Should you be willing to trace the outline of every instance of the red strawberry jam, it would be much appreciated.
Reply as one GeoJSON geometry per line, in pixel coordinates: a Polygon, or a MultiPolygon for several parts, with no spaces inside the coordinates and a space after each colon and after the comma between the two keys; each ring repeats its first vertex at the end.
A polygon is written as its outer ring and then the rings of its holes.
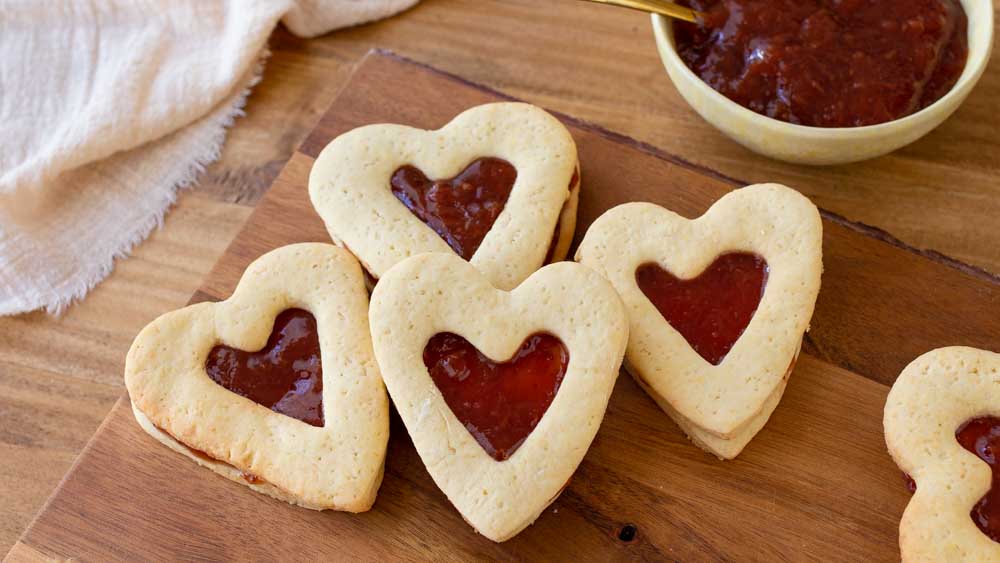
{"type": "Polygon", "coordinates": [[[322,404],[322,368],[316,321],[312,314],[302,309],[288,309],[279,314],[275,320],[271,335],[263,348],[255,352],[248,352],[221,345],[215,346],[209,354],[205,365],[209,378],[225,388],[279,413],[298,419],[313,426],[322,427],[324,423],[322,404]]]}
{"type": "Polygon", "coordinates": [[[768,267],[764,259],[754,254],[744,253],[728,253],[720,256],[703,272],[693,279],[685,280],[678,278],[655,263],[644,264],[637,269],[635,274],[637,285],[670,325],[682,335],[692,348],[713,365],[719,365],[746,328],[757,309],[767,281],[768,267]]]}
{"type": "Polygon", "coordinates": [[[704,14],[700,25],[677,21],[674,26],[677,51],[687,66],[711,87],[742,106],[764,115],[794,124],[823,127],[854,127],[888,122],[921,110],[945,95],[957,81],[964,68],[967,56],[967,18],[959,0],[689,0],[686,4],[704,14]]]}
{"type": "Polygon", "coordinates": [[[447,404],[459,420],[489,455],[498,461],[504,461],[513,455],[540,421],[555,397],[566,371],[570,354],[560,340],[551,334],[541,333],[533,334],[526,339],[511,359],[505,362],[494,362],[485,356],[463,337],[450,333],[438,333],[430,339],[423,352],[424,363],[447,404]]]}
{"type": "Polygon", "coordinates": [[[974,506],[970,514],[979,529],[994,541],[1000,542],[1000,417],[988,416],[969,420],[959,427],[956,433],[956,438],[962,447],[974,454],[989,465],[992,471],[992,486],[985,496],[974,506]]]}
{"type": "Polygon", "coordinates": [[[506,160],[489,157],[475,160],[456,176],[448,179],[431,180],[420,170],[414,166],[406,165],[395,171],[390,181],[393,194],[422,221],[442,237],[456,253],[467,260],[471,259],[505,206],[517,177],[516,169],[506,160]]]}

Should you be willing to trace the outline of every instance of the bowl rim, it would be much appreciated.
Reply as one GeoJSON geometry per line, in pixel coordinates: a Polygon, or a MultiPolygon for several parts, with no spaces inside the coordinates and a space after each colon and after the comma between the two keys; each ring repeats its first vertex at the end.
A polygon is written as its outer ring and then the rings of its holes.
{"type": "Polygon", "coordinates": [[[710,86],[680,59],[675,46],[672,23],[667,17],[657,14],[651,14],[651,21],[661,58],[670,66],[677,67],[690,80],[698,84],[698,88],[712,99],[760,126],[772,129],[785,129],[787,133],[811,136],[817,135],[827,137],[852,137],[859,134],[883,134],[906,128],[939,111],[947,105],[954,103],[953,111],[983,74],[991,55],[994,31],[994,13],[992,0],[959,0],[965,10],[966,4],[983,3],[986,16],[981,23],[986,32],[980,45],[970,33],[966,64],[958,80],[946,94],[925,108],[903,117],[879,124],[850,127],[823,127],[794,124],[758,113],[735,102],[710,86]]]}

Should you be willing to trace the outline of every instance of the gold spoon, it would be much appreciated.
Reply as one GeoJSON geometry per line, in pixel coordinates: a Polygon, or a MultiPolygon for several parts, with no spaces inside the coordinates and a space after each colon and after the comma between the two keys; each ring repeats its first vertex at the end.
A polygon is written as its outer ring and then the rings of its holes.
{"type": "Polygon", "coordinates": [[[628,8],[662,15],[694,23],[700,22],[700,13],[688,8],[673,3],[665,0],[590,0],[588,1],[604,4],[628,8]]]}

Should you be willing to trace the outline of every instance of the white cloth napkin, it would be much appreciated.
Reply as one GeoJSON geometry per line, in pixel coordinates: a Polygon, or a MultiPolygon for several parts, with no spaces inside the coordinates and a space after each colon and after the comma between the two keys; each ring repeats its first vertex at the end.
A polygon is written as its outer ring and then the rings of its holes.
{"type": "Polygon", "coordinates": [[[296,35],[314,36],[337,28],[371,21],[410,8],[417,0],[55,0],[0,0],[0,316],[44,308],[57,314],[110,273],[115,259],[125,256],[161,222],[178,189],[192,183],[207,164],[218,158],[227,128],[239,114],[249,90],[260,78],[268,36],[280,20],[296,35]]]}

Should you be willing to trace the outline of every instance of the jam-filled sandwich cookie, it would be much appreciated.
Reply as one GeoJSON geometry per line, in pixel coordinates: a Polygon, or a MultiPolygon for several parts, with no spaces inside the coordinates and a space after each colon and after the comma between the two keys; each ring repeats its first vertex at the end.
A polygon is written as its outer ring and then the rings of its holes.
{"type": "Polygon", "coordinates": [[[888,449],[896,463],[912,480],[915,491],[903,514],[899,527],[901,556],[904,561],[1000,561],[1000,354],[966,347],[947,347],[928,352],[910,363],[901,373],[890,390],[884,412],[884,431],[888,449]]]}
{"type": "Polygon", "coordinates": [[[565,259],[574,233],[579,182],[576,145],[567,129],[553,116],[534,106],[521,103],[494,103],[468,109],[439,130],[427,131],[401,125],[385,124],[364,126],[337,137],[322,151],[311,171],[309,186],[311,200],[335,243],[352,250],[372,277],[379,279],[390,267],[410,256],[426,252],[453,252],[477,266],[497,288],[512,289],[545,263],[565,259]]]}
{"type": "Polygon", "coordinates": [[[159,317],[140,331],[126,357],[125,380],[136,417],[143,429],[164,444],[225,477],[276,498],[308,508],[361,512],[371,508],[381,481],[388,436],[388,399],[373,356],[367,317],[367,296],[361,267],[347,251],[328,244],[309,243],[282,247],[261,257],[249,266],[232,296],[223,302],[195,304],[159,317]]]}
{"type": "Polygon", "coordinates": [[[735,458],[764,425],[781,398],[811,318],[820,285],[822,266],[822,223],[817,209],[809,200],[792,189],[775,184],[747,186],[723,196],[702,216],[692,221],[651,203],[628,203],[608,211],[592,224],[577,251],[577,260],[605,275],[620,293],[628,311],[631,330],[625,364],[628,371],[697,445],[723,459],[735,458]]]}
{"type": "Polygon", "coordinates": [[[588,449],[600,425],[618,373],[627,340],[628,322],[619,297],[609,284],[589,268],[568,261],[543,267],[511,292],[498,289],[473,266],[452,254],[437,253],[408,258],[388,272],[373,290],[371,310],[373,345],[386,385],[419,454],[432,478],[469,524],[492,541],[505,541],[532,523],[563,490],[588,449]]]}

